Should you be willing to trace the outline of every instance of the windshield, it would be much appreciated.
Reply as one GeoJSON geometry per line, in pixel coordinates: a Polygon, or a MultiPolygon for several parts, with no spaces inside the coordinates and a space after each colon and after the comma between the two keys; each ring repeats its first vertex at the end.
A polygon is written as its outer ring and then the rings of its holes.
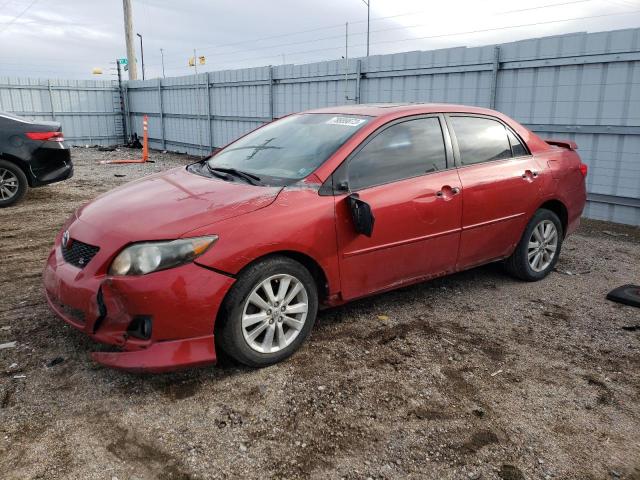
{"type": "Polygon", "coordinates": [[[299,114],[287,117],[267,125],[245,136],[213,156],[207,161],[210,169],[232,169],[254,175],[262,179],[266,177],[285,180],[298,180],[307,176],[323,163],[348,139],[368,122],[370,117],[351,115],[323,114],[299,114]]]}

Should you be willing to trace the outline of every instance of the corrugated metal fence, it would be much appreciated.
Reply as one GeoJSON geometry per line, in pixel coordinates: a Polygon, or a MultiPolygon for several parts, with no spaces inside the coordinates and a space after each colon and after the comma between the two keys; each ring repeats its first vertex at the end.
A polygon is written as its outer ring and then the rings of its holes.
{"type": "Polygon", "coordinates": [[[128,82],[128,111],[134,130],[141,131],[141,114],[150,115],[150,134],[154,147],[200,154],[225,144],[262,123],[289,113],[312,108],[350,103],[393,102],[446,102],[491,107],[508,114],[544,137],[572,138],[579,144],[581,156],[591,169],[588,178],[589,202],[585,213],[588,217],[640,225],[640,28],[591,34],[581,33],[527,40],[494,46],[405,53],[341,61],[332,61],[301,65],[288,65],[206,73],[195,76],[128,82]]]}
{"type": "Polygon", "coordinates": [[[123,116],[120,105],[120,97],[117,82],[88,80],[49,80],[0,77],[0,111],[6,111],[37,120],[52,120],[61,122],[66,140],[73,145],[95,144],[108,145],[122,142],[124,138],[123,127],[123,116]]]}
{"type": "MultiPolygon", "coordinates": [[[[640,28],[608,32],[580,33],[526,40],[494,46],[411,52],[342,61],[336,61],[212,72],[182,77],[127,82],[125,86],[125,112],[131,132],[141,133],[142,116],[147,113],[152,147],[192,153],[205,153],[274,118],[306,109],[351,103],[394,102],[445,102],[492,107],[511,116],[544,137],[572,138],[578,143],[583,160],[589,165],[587,217],[640,225],[640,28]]],[[[109,82],[75,82],[37,83],[32,91],[30,82],[16,87],[26,89],[18,95],[8,79],[0,80],[0,108],[30,115],[54,116],[64,122],[66,135],[83,143],[97,143],[121,136],[117,87],[109,82]],[[82,98],[81,90],[101,93],[101,102],[65,100],[82,98]],[[95,121],[93,129],[83,129],[95,121]],[[47,101],[54,98],[53,108],[47,101]]]]}

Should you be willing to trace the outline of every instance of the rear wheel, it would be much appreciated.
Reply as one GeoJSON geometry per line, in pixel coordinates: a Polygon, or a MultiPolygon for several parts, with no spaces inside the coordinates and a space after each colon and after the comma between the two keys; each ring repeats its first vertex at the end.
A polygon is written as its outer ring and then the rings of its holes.
{"type": "Polygon", "coordinates": [[[545,278],[554,267],[560,254],[563,237],[563,227],[558,217],[554,212],[544,209],[540,209],[535,214],[527,226],[523,235],[513,254],[504,262],[508,272],[517,278],[528,281],[536,281],[545,278]]]}
{"type": "Polygon", "coordinates": [[[239,362],[254,367],[261,367],[276,363],[286,358],[296,351],[309,334],[315,321],[318,305],[317,287],[313,278],[307,269],[299,263],[286,257],[272,257],[251,266],[241,273],[225,301],[223,322],[216,335],[216,339],[223,352],[239,362]]]}
{"type": "Polygon", "coordinates": [[[0,159],[0,208],[7,207],[16,203],[24,196],[28,187],[27,179],[23,171],[16,165],[8,161],[0,159]]]}

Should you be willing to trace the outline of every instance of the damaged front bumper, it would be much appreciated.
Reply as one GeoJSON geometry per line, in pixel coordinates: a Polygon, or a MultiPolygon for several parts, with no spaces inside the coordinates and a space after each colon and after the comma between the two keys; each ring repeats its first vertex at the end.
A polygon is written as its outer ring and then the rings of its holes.
{"type": "Polygon", "coordinates": [[[233,278],[204,268],[192,263],[142,276],[108,276],[100,266],[100,252],[83,270],[65,262],[58,241],[49,256],[43,276],[47,301],[54,312],[70,325],[90,336],[95,341],[117,347],[117,352],[95,352],[91,355],[95,361],[107,366],[132,371],[161,372],[181,368],[216,363],[213,329],[218,310],[228,290],[234,282],[233,278]],[[138,328],[142,321],[144,329],[138,328]]]}

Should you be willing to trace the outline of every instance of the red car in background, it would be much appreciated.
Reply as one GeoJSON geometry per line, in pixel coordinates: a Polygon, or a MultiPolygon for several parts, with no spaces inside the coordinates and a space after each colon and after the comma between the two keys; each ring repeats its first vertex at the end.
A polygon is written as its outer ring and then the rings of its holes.
{"type": "Polygon", "coordinates": [[[117,351],[93,353],[95,361],[114,367],[132,370],[160,371],[215,362],[218,348],[243,364],[258,367],[275,363],[292,354],[311,332],[319,306],[334,306],[361,297],[501,260],[512,275],[527,281],[541,280],[555,267],[564,238],[576,229],[586,200],[585,181],[587,170],[570,141],[545,141],[505,115],[483,108],[443,104],[359,105],[326,108],[288,116],[253,131],[203,161],[134,181],[103,195],[76,211],[57,236],[43,275],[48,303],[59,316],[97,341],[117,346],[117,351]]]}

